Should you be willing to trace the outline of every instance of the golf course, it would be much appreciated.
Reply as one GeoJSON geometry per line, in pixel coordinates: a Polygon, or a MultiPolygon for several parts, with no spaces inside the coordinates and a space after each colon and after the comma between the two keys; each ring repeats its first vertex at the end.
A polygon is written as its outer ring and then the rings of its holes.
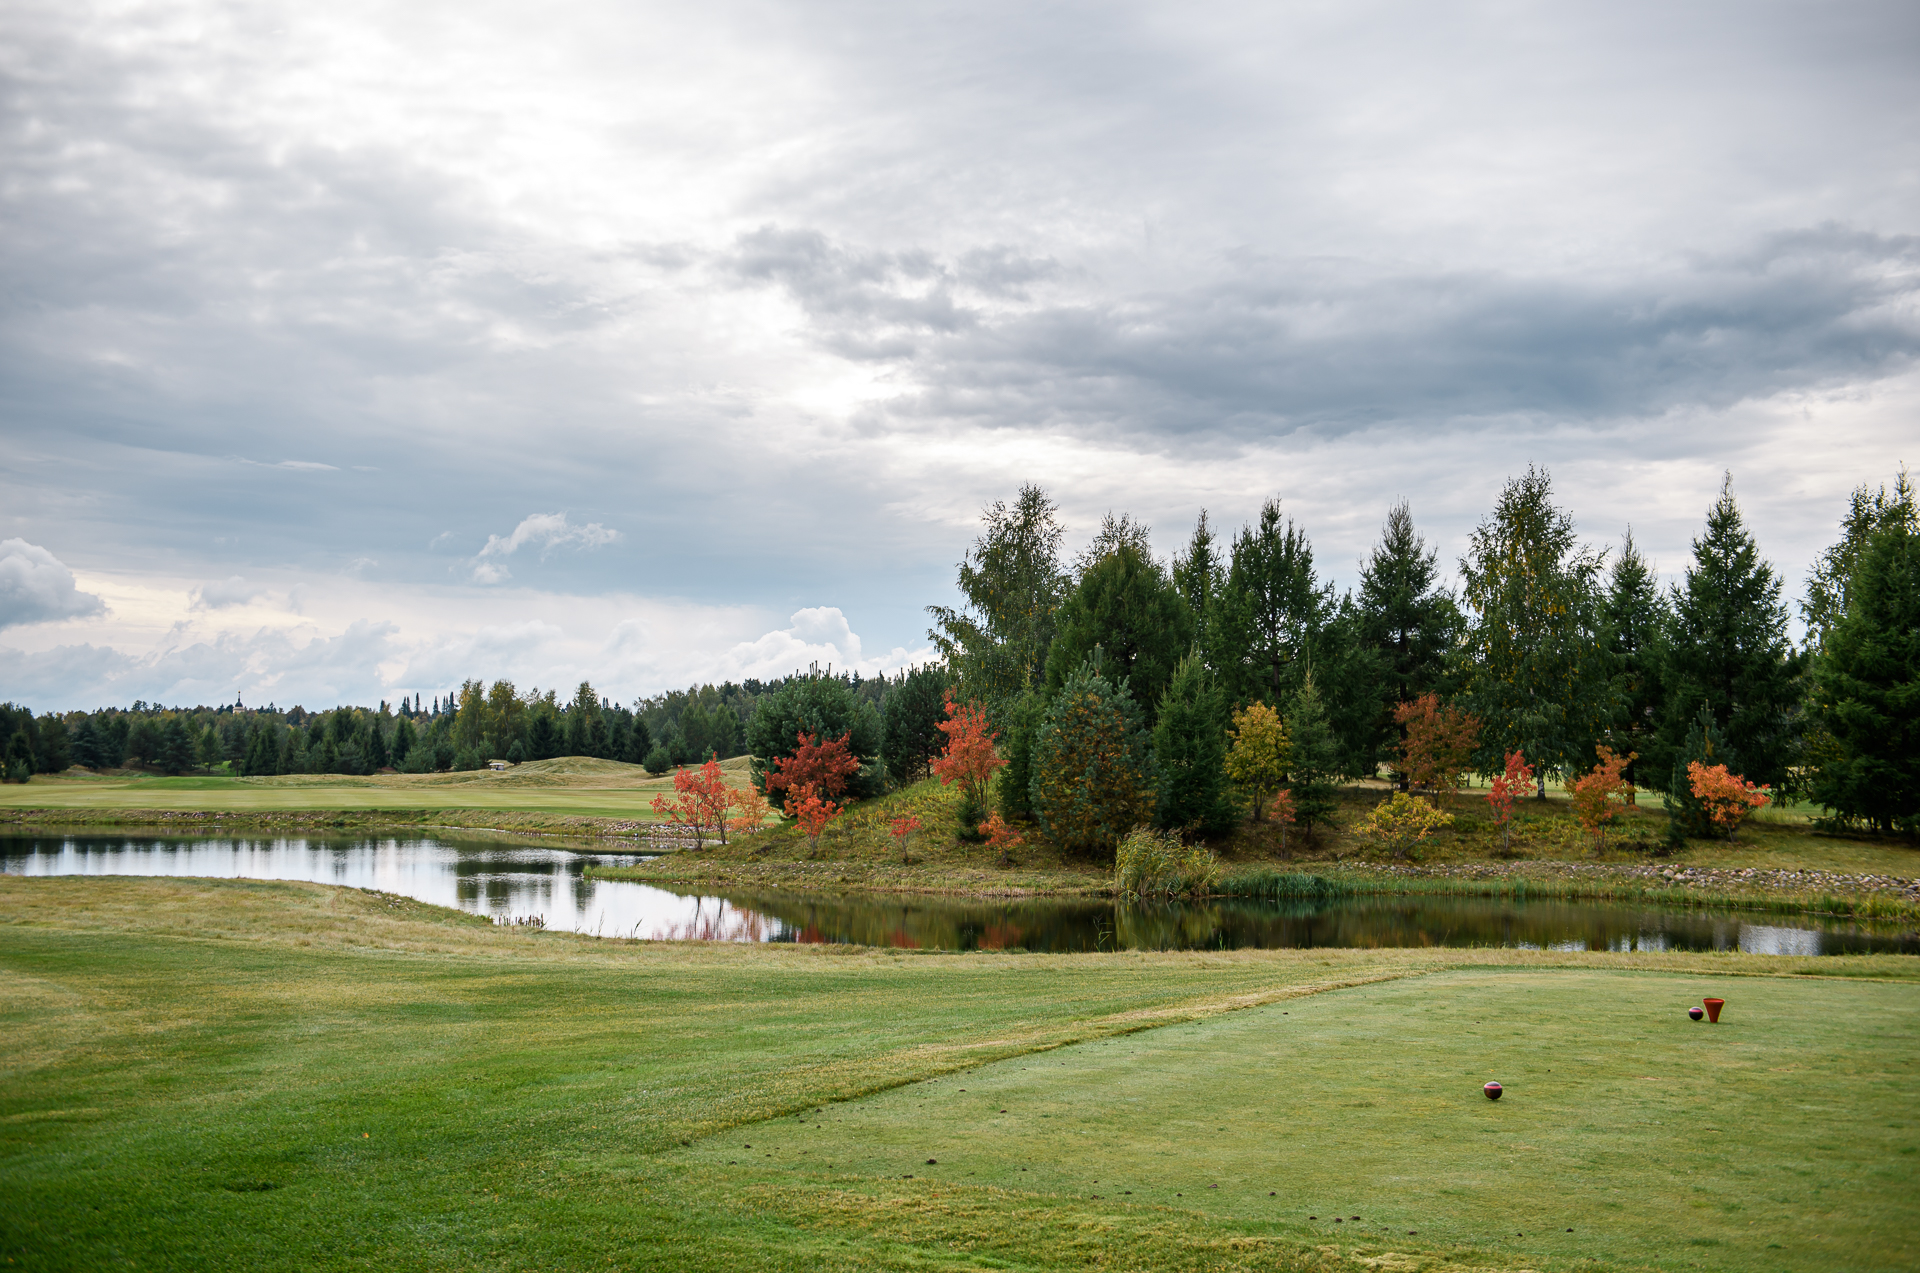
{"type": "Polygon", "coordinates": [[[1057,956],[610,940],[507,928],[389,894],[297,883],[0,876],[0,1002],[8,1045],[0,1062],[0,1256],[19,1269],[1592,1269],[1905,1269],[1920,1227],[1920,961],[1898,956],[1785,957],[1496,950],[1295,950],[1057,956]],[[1711,994],[1728,1001],[1719,1025],[1689,1022],[1684,1009],[1711,994]]]}

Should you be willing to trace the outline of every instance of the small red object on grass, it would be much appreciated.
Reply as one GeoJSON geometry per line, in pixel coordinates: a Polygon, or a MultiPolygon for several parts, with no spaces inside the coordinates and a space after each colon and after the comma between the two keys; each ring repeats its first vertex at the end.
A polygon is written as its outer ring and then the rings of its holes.
{"type": "Polygon", "coordinates": [[[1688,1007],[1687,1014],[1693,1021],[1698,1022],[1705,1016],[1704,1010],[1698,1006],[1688,1007]]]}
{"type": "Polygon", "coordinates": [[[1725,1002],[1722,998],[1704,998],[1703,1003],[1710,1023],[1717,1024],[1725,1002]]]}
{"type": "Polygon", "coordinates": [[[1496,1101],[1500,1099],[1504,1089],[1498,1081],[1490,1081],[1484,1085],[1483,1090],[1487,1099],[1496,1101]]]}

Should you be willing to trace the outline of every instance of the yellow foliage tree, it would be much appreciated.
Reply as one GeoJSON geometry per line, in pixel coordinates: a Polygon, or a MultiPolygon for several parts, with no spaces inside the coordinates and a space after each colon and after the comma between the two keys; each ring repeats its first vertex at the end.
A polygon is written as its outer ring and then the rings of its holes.
{"type": "Polygon", "coordinates": [[[1257,702],[1232,715],[1232,743],[1225,761],[1227,776],[1232,784],[1250,796],[1256,821],[1262,821],[1268,794],[1279,789],[1286,780],[1291,757],[1291,748],[1286,726],[1277,712],[1268,704],[1257,702]]]}

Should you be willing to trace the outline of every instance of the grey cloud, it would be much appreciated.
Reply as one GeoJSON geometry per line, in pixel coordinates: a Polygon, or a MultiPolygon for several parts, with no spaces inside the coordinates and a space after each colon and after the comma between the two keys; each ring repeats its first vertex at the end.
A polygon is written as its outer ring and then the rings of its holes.
{"type": "Polygon", "coordinates": [[[242,576],[234,575],[225,580],[206,583],[194,590],[193,609],[213,610],[245,605],[266,593],[268,589],[262,585],[249,584],[242,576]]]}
{"type": "Polygon", "coordinates": [[[0,629],[34,623],[104,614],[105,604],[99,597],[79,590],[72,572],[47,549],[18,538],[0,539],[0,629]]]}
{"type": "Polygon", "coordinates": [[[1351,262],[1274,260],[1247,255],[1230,263],[1230,276],[1096,304],[1030,306],[961,323],[918,322],[915,341],[889,339],[919,315],[911,296],[886,304],[887,291],[920,276],[952,277],[948,267],[922,254],[918,274],[888,269],[890,258],[833,246],[818,235],[784,234],[777,241],[807,247],[759,275],[779,282],[821,320],[821,343],[848,356],[902,360],[919,392],[892,407],[901,415],[950,416],[1015,428],[1040,419],[1154,433],[1244,435],[1299,427],[1338,431],[1399,421],[1454,422],[1519,415],[1581,420],[1656,415],[1682,405],[1722,406],[1771,394],[1897,374],[1920,358],[1920,239],[1826,227],[1778,235],[1737,254],[1701,256],[1623,282],[1472,272],[1395,274],[1351,262]]]}

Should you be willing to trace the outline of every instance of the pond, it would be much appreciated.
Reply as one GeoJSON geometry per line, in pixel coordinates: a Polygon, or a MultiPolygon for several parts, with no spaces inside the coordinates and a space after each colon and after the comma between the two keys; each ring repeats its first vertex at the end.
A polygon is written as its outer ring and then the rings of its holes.
{"type": "Polygon", "coordinates": [[[586,868],[642,861],[638,856],[579,852],[550,845],[452,837],[168,837],[96,835],[0,836],[0,872],[28,875],[91,874],[300,880],[381,890],[502,920],[538,916],[548,927],[611,937],[849,943],[931,949],[1094,950],[1462,946],[1591,950],[1737,950],[1764,954],[1920,953],[1920,937],[1907,926],[1830,922],[1804,917],[1562,901],[1382,896],[1307,902],[1225,900],[1183,905],[1132,906],[1085,899],[988,900],[882,894],[706,893],[592,878],[586,868]]]}

